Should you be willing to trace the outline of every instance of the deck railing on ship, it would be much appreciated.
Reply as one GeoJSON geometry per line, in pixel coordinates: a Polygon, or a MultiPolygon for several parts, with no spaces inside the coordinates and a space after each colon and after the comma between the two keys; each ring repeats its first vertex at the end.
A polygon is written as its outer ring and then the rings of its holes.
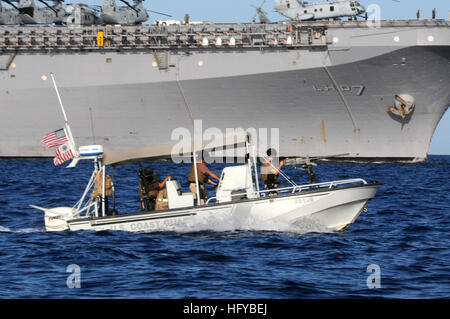
{"type": "Polygon", "coordinates": [[[145,48],[156,49],[189,48],[247,47],[294,46],[325,46],[333,41],[327,37],[327,28],[321,25],[298,25],[287,23],[261,24],[220,24],[204,23],[202,24],[180,25],[115,26],[68,27],[62,26],[16,26],[0,27],[0,50],[34,50],[38,49],[99,50],[145,48]]]}
{"type": "MultiPolygon", "coordinates": [[[[209,22],[186,24],[122,26],[123,25],[89,26],[0,26],[0,51],[35,50],[95,50],[140,49],[209,48],[243,47],[248,48],[257,47],[277,47],[326,46],[333,43],[333,38],[328,32],[337,28],[368,28],[373,26],[373,22],[367,21],[325,21],[301,22],[290,21],[267,24],[255,23],[227,23],[217,24],[209,22]]],[[[379,22],[379,27],[449,27],[450,22],[443,20],[388,20],[379,22]]]]}

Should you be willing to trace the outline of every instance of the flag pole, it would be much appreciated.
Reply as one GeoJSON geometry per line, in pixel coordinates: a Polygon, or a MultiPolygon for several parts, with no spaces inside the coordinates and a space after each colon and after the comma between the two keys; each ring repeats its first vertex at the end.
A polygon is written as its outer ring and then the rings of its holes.
{"type": "Polygon", "coordinates": [[[59,93],[53,73],[51,72],[50,74],[58,99],[64,118],[65,122],[65,130],[67,134],[69,139],[69,143],[71,148],[74,153],[75,156],[78,156],[78,153],[76,149],[76,145],[73,136],[69,125],[67,116],[59,93]]]}

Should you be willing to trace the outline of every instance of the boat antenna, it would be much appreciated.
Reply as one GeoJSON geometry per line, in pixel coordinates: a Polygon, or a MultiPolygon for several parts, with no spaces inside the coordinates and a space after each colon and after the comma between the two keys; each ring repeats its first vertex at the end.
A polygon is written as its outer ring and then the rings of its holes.
{"type": "Polygon", "coordinates": [[[70,146],[77,158],[79,154],[76,149],[76,145],[73,136],[69,125],[67,116],[61,99],[59,92],[53,73],[51,72],[50,74],[58,99],[64,118],[65,122],[65,129],[67,133],[69,141],[70,146]]]}
{"type": "Polygon", "coordinates": [[[92,138],[93,140],[93,144],[95,144],[95,140],[94,125],[92,111],[92,107],[89,107],[90,118],[91,130],[92,138]]]}
{"type": "Polygon", "coordinates": [[[201,203],[201,196],[199,186],[198,172],[197,161],[197,153],[195,150],[195,146],[194,148],[194,152],[192,153],[193,159],[194,170],[196,187],[197,197],[197,205],[198,207],[201,203]]]}

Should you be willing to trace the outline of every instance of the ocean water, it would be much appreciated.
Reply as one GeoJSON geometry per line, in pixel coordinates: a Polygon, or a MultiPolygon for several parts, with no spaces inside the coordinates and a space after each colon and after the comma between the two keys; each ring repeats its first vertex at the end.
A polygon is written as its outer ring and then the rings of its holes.
{"type": "MultiPolygon", "coordinates": [[[[345,232],[328,232],[318,225],[307,223],[289,231],[258,231],[233,229],[225,230],[219,225],[211,224],[208,230],[194,232],[137,234],[117,231],[93,232],[89,231],[50,233],[45,232],[42,212],[29,208],[30,204],[46,207],[71,206],[78,200],[91,173],[91,164],[85,163],[74,169],[55,168],[50,159],[22,160],[0,160],[0,298],[249,298],[253,299],[332,298],[448,298],[450,294],[450,156],[431,156],[426,164],[379,164],[323,163],[315,169],[320,181],[360,177],[369,181],[376,180],[384,184],[361,216],[345,232]],[[73,281],[74,268],[78,277],[79,288],[69,288],[73,281]]],[[[133,165],[115,169],[119,213],[138,211],[137,175],[138,166],[133,165]]],[[[176,165],[166,161],[151,164],[163,176],[170,175],[185,181],[190,166],[176,165]]],[[[285,173],[299,182],[307,182],[301,171],[286,167],[285,173]]],[[[223,164],[211,164],[211,168],[218,174],[223,164]]],[[[187,190],[186,182],[182,186],[187,190]]]]}

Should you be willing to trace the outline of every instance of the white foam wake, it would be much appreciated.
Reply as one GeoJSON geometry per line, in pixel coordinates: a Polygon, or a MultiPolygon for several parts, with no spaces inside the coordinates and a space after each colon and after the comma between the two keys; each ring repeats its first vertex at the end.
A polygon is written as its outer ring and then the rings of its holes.
{"type": "Polygon", "coordinates": [[[0,225],[0,232],[11,232],[11,230],[9,228],[5,227],[4,227],[0,225]]]}
{"type": "Polygon", "coordinates": [[[213,214],[194,218],[177,225],[173,228],[167,230],[183,233],[190,232],[212,231],[213,232],[226,232],[239,230],[246,231],[271,231],[293,233],[297,234],[318,233],[331,233],[331,230],[314,220],[309,218],[304,218],[298,221],[294,224],[288,224],[273,219],[271,220],[263,220],[254,216],[246,215],[246,216],[235,214],[228,212],[227,213],[221,212],[222,213],[213,214]]]}
{"type": "Polygon", "coordinates": [[[0,225],[0,232],[4,232],[23,233],[30,233],[41,232],[45,232],[45,228],[41,227],[27,228],[17,229],[13,229],[6,227],[0,225]]]}

